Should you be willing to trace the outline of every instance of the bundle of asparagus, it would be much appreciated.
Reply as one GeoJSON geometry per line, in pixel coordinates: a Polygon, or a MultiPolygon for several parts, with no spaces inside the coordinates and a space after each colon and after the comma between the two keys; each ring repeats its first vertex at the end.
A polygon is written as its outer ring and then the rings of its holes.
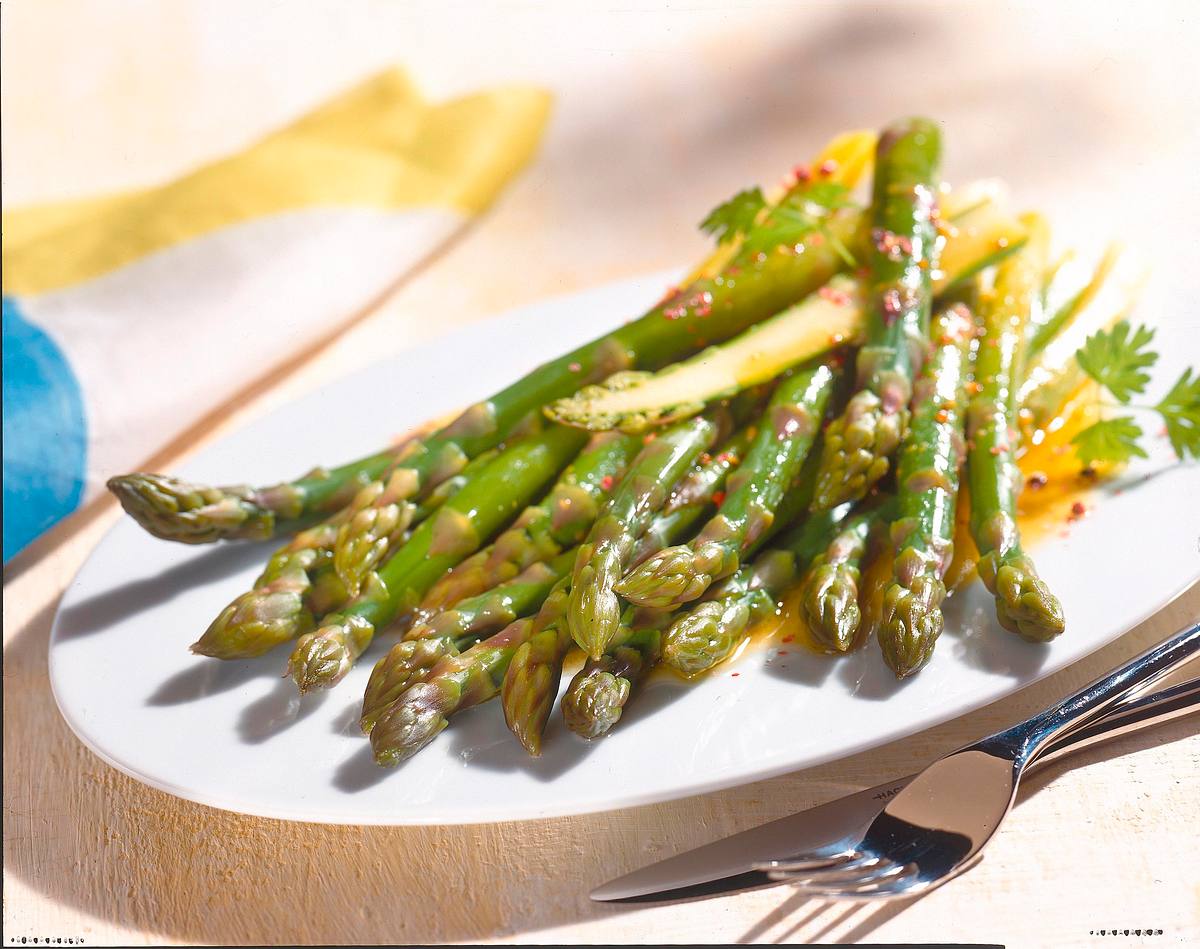
{"type": "MultiPolygon", "coordinates": [[[[335,686],[382,632],[398,637],[370,673],[360,720],[380,764],[396,764],[428,745],[455,712],[499,696],[509,728],[529,754],[538,755],[569,651],[577,645],[586,658],[560,702],[565,724],[586,739],[606,734],[656,664],[693,677],[732,657],[755,624],[791,596],[815,646],[837,656],[875,636],[884,662],[901,678],[928,664],[941,630],[961,485],[982,581],[994,596],[999,625],[1037,644],[1064,631],[1064,612],[1022,545],[1016,515],[1022,438],[1043,439],[1065,404],[1104,387],[1123,405],[1146,385],[1151,333],[1110,318],[1097,303],[1117,255],[1109,250],[1080,287],[1064,280],[1062,261],[1050,262],[1048,225],[1037,215],[1013,216],[992,184],[950,189],[940,183],[941,131],[927,119],[907,119],[882,131],[840,135],[778,192],[743,191],[704,219],[719,247],[691,276],[640,318],[539,367],[445,426],[358,461],[279,485],[211,487],[142,472],[112,479],[110,486],[130,515],[155,536],[190,543],[291,534],[252,587],[223,609],[192,649],[219,659],[251,658],[290,642],[288,670],[301,692],[335,686]],[[885,579],[871,623],[863,577],[870,560],[885,579]],[[870,203],[856,205],[852,190],[874,168],[870,203]],[[1064,341],[1088,327],[1099,328],[1080,349],[1064,341]]],[[[1178,457],[1200,454],[1200,382],[1188,370],[1158,407],[1178,457]]],[[[1141,454],[1134,420],[1103,417],[1072,438],[1082,462],[1094,467],[1141,454]]]]}

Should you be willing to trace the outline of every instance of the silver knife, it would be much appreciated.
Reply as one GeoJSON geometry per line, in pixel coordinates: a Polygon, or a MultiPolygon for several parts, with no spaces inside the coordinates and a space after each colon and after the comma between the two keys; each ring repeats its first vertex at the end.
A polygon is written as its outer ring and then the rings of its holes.
{"type": "MultiPolygon", "coordinates": [[[[606,902],[662,902],[728,894],[779,884],[752,867],[803,852],[837,852],[862,834],[890,797],[902,790],[915,774],[861,791],[696,848],[619,877],[591,891],[591,900],[606,902]]],[[[1200,676],[1177,685],[1133,698],[1090,726],[1068,734],[1048,749],[1029,767],[1037,767],[1088,746],[1200,710],[1200,676]]]]}

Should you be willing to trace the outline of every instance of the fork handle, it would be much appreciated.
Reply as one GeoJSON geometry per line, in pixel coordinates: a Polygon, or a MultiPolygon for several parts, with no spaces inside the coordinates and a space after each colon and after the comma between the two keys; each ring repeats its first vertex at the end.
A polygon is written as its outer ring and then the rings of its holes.
{"type": "Polygon", "coordinates": [[[1078,728],[1046,746],[1044,750],[1028,764],[1027,770],[1032,771],[1083,749],[1200,711],[1200,676],[1167,688],[1132,697],[1091,724],[1078,728]]]}
{"type": "Polygon", "coordinates": [[[1047,709],[1014,726],[985,738],[976,746],[981,750],[1010,758],[1018,768],[1023,768],[1051,743],[1094,722],[1133,692],[1148,688],[1200,652],[1200,622],[1196,622],[1047,709]]]}

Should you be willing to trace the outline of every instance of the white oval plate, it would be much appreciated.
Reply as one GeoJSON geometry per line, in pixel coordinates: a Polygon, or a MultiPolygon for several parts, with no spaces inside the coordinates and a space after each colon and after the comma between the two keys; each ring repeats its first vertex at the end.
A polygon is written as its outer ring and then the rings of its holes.
{"type": "MultiPolygon", "coordinates": [[[[1200,576],[1197,466],[1170,466],[1165,442],[1157,438],[1153,458],[1129,471],[1089,517],[1037,547],[1038,566],[1064,603],[1069,631],[1048,648],[1027,645],[994,624],[990,598],[978,583],[951,599],[945,634],[930,665],[915,679],[899,686],[872,647],[836,661],[791,650],[754,650],[695,686],[656,677],[608,738],[588,744],[551,719],[542,759],[529,759],[508,733],[496,702],[463,713],[430,747],[396,770],[375,767],[356,724],[365,681],[382,645],[378,643],[337,689],[300,700],[281,674],[287,650],[245,663],[193,657],[187,648],[226,602],[252,583],[272,544],[196,548],[157,541],[125,518],[101,542],[63,597],[50,642],[50,676],[56,699],[69,725],[102,759],[137,779],[187,799],[252,815],[329,823],[392,825],[483,822],[583,813],[682,797],[774,776],[880,745],[987,704],[1101,647],[1158,609],[1200,576]]],[[[202,481],[264,483],[311,467],[365,454],[390,438],[502,387],[516,375],[638,312],[672,277],[659,274],[545,302],[462,330],[313,393],[206,449],[178,473],[202,481]]],[[[1185,327],[1160,329],[1157,344],[1165,359],[1155,378],[1169,382],[1194,350],[1185,327]]]]}

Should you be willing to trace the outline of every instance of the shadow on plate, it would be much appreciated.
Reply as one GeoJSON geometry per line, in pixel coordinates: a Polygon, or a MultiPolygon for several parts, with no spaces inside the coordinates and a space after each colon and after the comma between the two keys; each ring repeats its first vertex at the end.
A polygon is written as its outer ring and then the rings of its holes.
{"type": "Polygon", "coordinates": [[[856,652],[838,662],[837,679],[852,697],[874,701],[884,701],[895,695],[914,681],[916,677],[899,680],[883,660],[873,640],[867,643],[856,652]]]}
{"type": "MultiPolygon", "coordinates": [[[[590,742],[570,733],[565,727],[556,703],[544,737],[542,756],[535,758],[528,755],[508,730],[498,700],[494,699],[455,716],[452,727],[434,740],[448,742],[450,756],[474,767],[497,772],[521,771],[540,781],[553,781],[583,762],[599,743],[638,721],[651,717],[685,693],[691,686],[664,675],[656,675],[640,690],[611,734],[590,742]]],[[[335,771],[332,784],[346,793],[356,793],[375,786],[393,771],[403,772],[404,763],[393,769],[381,768],[373,762],[369,742],[364,737],[360,748],[347,758],[335,771]]],[[[333,728],[336,733],[357,737],[358,705],[350,705],[335,717],[333,728]]]]}
{"type": "Polygon", "coordinates": [[[330,693],[326,689],[313,694],[301,696],[291,678],[281,678],[271,692],[245,707],[236,728],[243,743],[260,744],[285,731],[312,714],[325,703],[330,693]]]}
{"type": "Polygon", "coordinates": [[[168,602],[180,593],[220,580],[265,562],[273,546],[269,544],[237,544],[217,546],[166,569],[153,576],[131,581],[77,603],[60,613],[56,638],[63,640],[101,632],[149,608],[168,602]]]}
{"type": "Polygon", "coordinates": [[[465,726],[452,736],[451,752],[466,764],[495,772],[523,772],[540,781],[552,781],[575,767],[588,757],[597,745],[571,733],[564,725],[556,703],[543,738],[543,754],[536,758],[529,756],[508,729],[502,711],[496,701],[473,710],[472,721],[460,723],[465,726]]]}
{"type": "Polygon", "coordinates": [[[362,699],[355,699],[340,712],[333,716],[330,729],[333,734],[351,738],[362,739],[364,736],[359,726],[359,721],[362,710],[362,699]]]}
{"type": "Polygon", "coordinates": [[[343,792],[352,794],[366,790],[403,771],[403,765],[392,768],[386,768],[376,764],[373,758],[370,744],[364,736],[360,748],[342,762],[335,770],[331,781],[332,785],[343,792]]]}
{"type": "Polygon", "coordinates": [[[835,669],[847,661],[847,657],[822,655],[794,642],[786,643],[779,639],[773,638],[763,658],[763,668],[768,674],[788,682],[815,688],[819,687],[834,673],[835,669]]]}
{"type": "Polygon", "coordinates": [[[664,671],[656,671],[631,697],[621,718],[608,734],[592,740],[585,739],[570,732],[565,726],[560,709],[561,693],[556,700],[543,739],[543,755],[537,758],[529,756],[510,733],[499,708],[494,709],[494,718],[470,731],[464,730],[456,735],[454,749],[464,761],[476,766],[495,771],[522,771],[541,781],[552,781],[581,763],[605,740],[619,740],[621,731],[655,715],[690,690],[693,686],[664,671]]]}
{"type": "MultiPolygon", "coordinates": [[[[162,682],[146,699],[146,704],[153,706],[172,706],[196,701],[238,688],[253,680],[263,678],[279,678],[281,671],[281,659],[275,653],[254,659],[227,661],[195,656],[193,664],[162,682]]],[[[289,680],[286,684],[295,692],[295,688],[289,680]]]]}
{"type": "Polygon", "coordinates": [[[992,597],[978,584],[978,588],[964,591],[964,595],[950,600],[945,611],[945,630],[940,648],[952,650],[956,658],[970,667],[1024,681],[1036,675],[1049,656],[1049,650],[1035,643],[1028,642],[1002,628],[996,620],[992,597]]]}

